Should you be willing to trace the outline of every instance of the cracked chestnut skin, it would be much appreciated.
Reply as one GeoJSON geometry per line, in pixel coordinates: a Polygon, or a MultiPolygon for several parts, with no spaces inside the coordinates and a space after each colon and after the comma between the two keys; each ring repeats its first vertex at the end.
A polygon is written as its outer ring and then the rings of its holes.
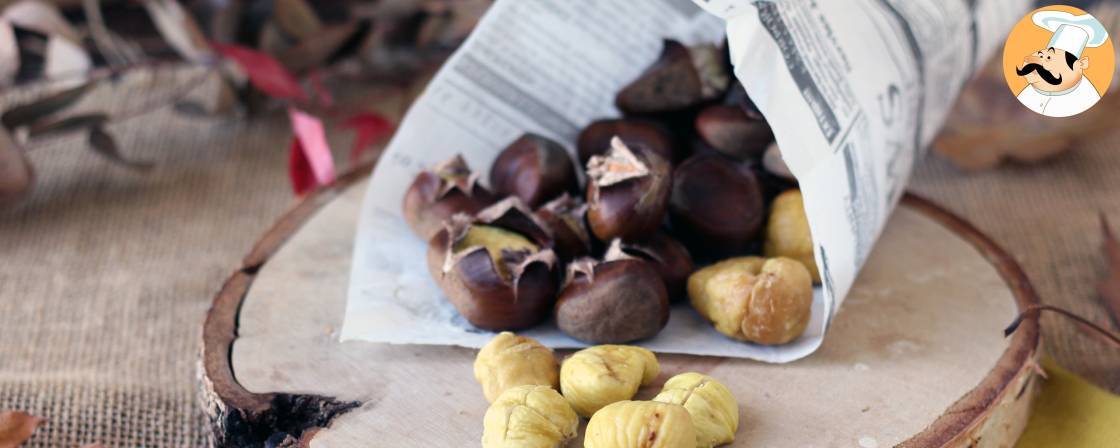
{"type": "Polygon", "coordinates": [[[558,263],[547,234],[519,199],[512,197],[481,211],[473,217],[463,214],[454,215],[429,242],[427,264],[431,274],[460,314],[476,327],[491,331],[514,330],[531,327],[547,317],[555,302],[558,275],[555,270],[558,263]],[[469,236],[472,226],[498,229],[532,242],[535,247],[527,248],[523,243],[512,249],[479,245],[459,247],[469,236]]]}
{"type": "Polygon", "coordinates": [[[588,255],[592,250],[592,240],[586,222],[587,205],[580,199],[564,193],[535,211],[536,218],[551,232],[554,244],[553,248],[562,261],[566,262],[582,256],[588,255]]]}
{"type": "Polygon", "coordinates": [[[667,291],[659,273],[652,263],[638,259],[623,259],[598,263],[588,259],[581,259],[570,264],[567,283],[560,293],[555,306],[557,325],[566,334],[576,339],[591,343],[623,343],[653,337],[666,325],[669,317],[669,304],[667,291]]]}
{"type": "Polygon", "coordinates": [[[673,135],[662,125],[655,121],[636,118],[618,118],[614,119],[604,119],[593,122],[581,131],[577,141],[577,152],[581,164],[586,164],[592,156],[601,155],[608,151],[611,146],[611,139],[616,136],[622,139],[627,145],[636,146],[643,146],[657,153],[668,160],[676,160],[676,143],[673,135]]]}
{"type": "Polygon", "coordinates": [[[664,40],[661,56],[638,77],[619,91],[615,101],[617,107],[625,113],[632,115],[654,114],[681,110],[705,101],[717,98],[725,92],[730,82],[730,76],[723,64],[723,52],[713,45],[702,45],[689,48],[674,40],[664,40]]]}
{"type": "Polygon", "coordinates": [[[669,210],[674,234],[681,238],[693,255],[718,258],[744,253],[761,236],[765,215],[765,206],[760,184],[750,168],[739,165],[727,158],[716,154],[697,154],[684,162],[675,171],[669,210]]]}
{"type": "Polygon", "coordinates": [[[531,207],[535,207],[566,192],[573,192],[578,189],[579,183],[575,167],[563,145],[539,135],[528,133],[523,135],[504,149],[493,162],[490,172],[490,186],[499,197],[517,196],[531,207]]]}
{"type": "Polygon", "coordinates": [[[588,187],[587,191],[588,223],[593,234],[602,241],[609,241],[614,238],[631,239],[640,239],[657,231],[667,210],[673,179],[672,168],[668,160],[643,146],[629,146],[619,138],[613,138],[610,151],[604,156],[593,156],[588,163],[588,187]]]}
{"type": "Polygon", "coordinates": [[[639,258],[652,263],[664,282],[671,302],[686,298],[686,287],[688,278],[695,270],[695,265],[690,254],[685,246],[665,233],[659,232],[648,238],[638,241],[625,241],[618,239],[613,240],[608,248],[604,258],[608,260],[627,258],[639,258]]]}
{"type": "Polygon", "coordinates": [[[404,195],[402,206],[404,218],[415,234],[426,240],[441,230],[444,221],[457,213],[473,214],[495,203],[497,199],[491,192],[479,184],[477,176],[469,168],[461,155],[457,155],[431,169],[419,173],[404,195]]]}

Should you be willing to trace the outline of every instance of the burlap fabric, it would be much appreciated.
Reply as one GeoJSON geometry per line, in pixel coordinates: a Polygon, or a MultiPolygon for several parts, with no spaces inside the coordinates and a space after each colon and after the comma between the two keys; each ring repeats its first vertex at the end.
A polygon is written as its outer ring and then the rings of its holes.
{"type": "MultiPolygon", "coordinates": [[[[21,207],[0,214],[0,409],[19,409],[49,419],[30,441],[29,446],[72,446],[99,442],[113,447],[204,445],[206,431],[196,396],[196,367],[201,320],[214,293],[261,233],[293,202],[286,175],[288,132],[282,113],[249,122],[233,120],[197,121],[162,111],[112,127],[128,155],[158,161],[159,169],[143,176],[110,165],[88,151],[80,135],[36,145],[30,156],[39,174],[35,191],[21,207]]],[[[997,240],[1021,261],[1045,301],[1106,321],[1092,286],[1102,269],[1096,213],[1101,209],[1120,221],[1120,160],[1117,156],[1118,133],[1042,166],[1004,168],[977,174],[962,173],[934,157],[922,162],[912,188],[966,217],[997,240]]],[[[1061,363],[1109,388],[1120,391],[1120,353],[1084,336],[1070,324],[1047,317],[1045,324],[1046,345],[1061,363]]],[[[83,104],[92,108],[143,101],[144,90],[125,87],[99,90],[83,104]]],[[[350,137],[334,136],[338,161],[350,137]]],[[[0,99],[0,105],[30,94],[17,92],[0,99]]]]}

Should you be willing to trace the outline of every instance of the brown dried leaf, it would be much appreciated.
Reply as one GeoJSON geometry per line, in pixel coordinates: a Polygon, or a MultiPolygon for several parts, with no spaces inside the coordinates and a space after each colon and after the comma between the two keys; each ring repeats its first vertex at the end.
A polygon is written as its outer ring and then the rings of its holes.
{"type": "Polygon", "coordinates": [[[81,83],[85,75],[93,65],[89,55],[81,45],[54,34],[48,38],[45,58],[46,60],[44,74],[49,79],[61,79],[70,84],[81,83]]]}
{"type": "Polygon", "coordinates": [[[72,105],[88,92],[96,83],[88,82],[81,85],[63,90],[28,103],[11,108],[0,115],[0,123],[9,130],[14,130],[21,126],[29,125],[64,109],[72,105]]]}
{"type": "Polygon", "coordinates": [[[273,5],[274,9],[273,14],[274,21],[283,32],[299,41],[306,39],[320,32],[323,25],[313,9],[303,0],[274,0],[273,5]]]}
{"type": "Polygon", "coordinates": [[[7,20],[0,18],[0,87],[5,86],[13,82],[19,70],[20,64],[19,50],[14,31],[11,25],[7,20]]]}
{"type": "Polygon", "coordinates": [[[33,416],[24,412],[16,411],[5,411],[0,413],[0,448],[14,448],[19,446],[31,436],[35,430],[46,421],[42,418],[33,416]]]}
{"type": "Polygon", "coordinates": [[[279,54],[277,58],[288,70],[294,73],[301,73],[309,69],[321,66],[325,62],[351,38],[359,28],[356,22],[326,27],[320,32],[288,48],[279,54]]]}
{"type": "Polygon", "coordinates": [[[84,130],[102,126],[109,118],[105,113],[90,113],[70,116],[53,121],[41,121],[34,124],[29,127],[28,138],[34,139],[54,134],[60,134],[80,130],[84,130]]]}
{"type": "Polygon", "coordinates": [[[81,42],[81,36],[65,19],[54,5],[45,2],[32,0],[24,0],[12,4],[5,8],[2,16],[14,25],[48,35],[57,36],[64,38],[72,43],[77,44],[81,42]]]}
{"type": "Polygon", "coordinates": [[[89,143],[92,149],[109,161],[120,165],[127,168],[139,171],[148,171],[154,167],[153,163],[146,161],[137,161],[129,160],[123,157],[113,136],[101,127],[95,127],[90,130],[89,139],[89,143]]]}
{"type": "Polygon", "coordinates": [[[4,128],[0,127],[0,204],[6,204],[15,202],[27,193],[33,181],[33,172],[21,148],[4,128]]]}
{"type": "Polygon", "coordinates": [[[1106,309],[1110,314],[1114,323],[1120,324],[1120,244],[1113,233],[1105,215],[1101,212],[1100,219],[1103,236],[1102,248],[1106,258],[1108,267],[1104,277],[1099,281],[1097,288],[1106,309]]]}
{"type": "Polygon", "coordinates": [[[177,0],[145,0],[144,6],[159,32],[170,45],[187,61],[198,63],[205,62],[213,57],[204,34],[191,15],[186,12],[177,0]]]}

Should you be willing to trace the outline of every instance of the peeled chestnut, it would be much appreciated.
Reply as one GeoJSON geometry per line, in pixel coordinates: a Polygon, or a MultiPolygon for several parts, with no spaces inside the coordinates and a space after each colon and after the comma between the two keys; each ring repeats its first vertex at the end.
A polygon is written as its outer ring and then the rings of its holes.
{"type": "Polygon", "coordinates": [[[592,250],[590,234],[585,221],[587,206],[579,199],[565,193],[555,199],[547,203],[535,212],[536,217],[545,228],[550,231],[553,242],[553,249],[562,260],[569,261],[581,256],[589,254],[592,250]]]}
{"type": "Polygon", "coordinates": [[[668,160],[675,160],[674,138],[666,128],[655,122],[646,120],[629,118],[599,120],[592,123],[582,130],[578,137],[577,144],[577,150],[580,163],[585,164],[592,156],[605,154],[610,149],[610,140],[616,136],[620,138],[628,145],[644,146],[657,153],[668,160]]]}
{"type": "Polygon", "coordinates": [[[648,238],[638,241],[624,241],[620,239],[612,240],[603,259],[607,261],[632,258],[640,259],[651,262],[664,282],[671,302],[686,297],[687,279],[696,268],[687,249],[679,242],[661,231],[648,238]]]}
{"type": "Polygon", "coordinates": [[[623,88],[616,96],[616,106],[625,113],[638,115],[660,113],[680,110],[720,96],[727,90],[731,77],[723,61],[724,56],[718,46],[707,44],[689,48],[674,40],[665,40],[662,52],[658,60],[643,72],[639,77],[623,88]]]}
{"type": "Polygon", "coordinates": [[[496,198],[490,191],[478,184],[477,174],[473,174],[460,154],[430,169],[419,173],[404,195],[403,204],[404,219],[415,233],[426,240],[430,238],[441,229],[444,221],[456,213],[474,214],[496,202],[496,198]]]}
{"type": "Polygon", "coordinates": [[[721,257],[743,253],[758,237],[765,219],[765,205],[758,180],[750,169],[716,154],[698,154],[688,159],[675,170],[670,209],[670,213],[674,234],[682,239],[694,255],[702,254],[708,257],[721,257]]]}
{"type": "Polygon", "coordinates": [[[504,149],[493,162],[490,172],[490,186],[499,197],[516,196],[531,207],[535,207],[565,192],[572,192],[578,190],[579,184],[575,168],[566,150],[558,143],[539,135],[528,133],[523,135],[504,149]]]}
{"type": "Polygon", "coordinates": [[[768,145],[773,139],[772,131],[766,121],[759,119],[751,119],[739,106],[715,104],[704,108],[697,116],[695,120],[695,129],[699,137],[712,148],[727,156],[740,160],[756,160],[761,158],[768,145]]]}
{"type": "Polygon", "coordinates": [[[608,241],[614,238],[641,239],[653,233],[658,229],[665,214],[672,184],[672,170],[668,160],[641,145],[630,146],[617,137],[611,140],[611,148],[606,155],[591,157],[587,166],[589,181],[587,193],[588,220],[592,233],[602,241],[608,241]]]}
{"type": "Polygon", "coordinates": [[[429,270],[450,301],[464,318],[478,328],[495,331],[527,328],[543,320],[553,305],[557,288],[555,267],[557,263],[547,232],[539,225],[519,198],[511,197],[481,211],[474,217],[464,214],[455,214],[430,241],[427,259],[429,270]]]}
{"type": "Polygon", "coordinates": [[[569,264],[565,284],[556,302],[556,317],[558,327],[569,336],[588,343],[603,344],[623,343],[651,337],[657,334],[667,323],[669,316],[668,294],[653,263],[634,258],[599,262],[585,258],[569,264]]]}

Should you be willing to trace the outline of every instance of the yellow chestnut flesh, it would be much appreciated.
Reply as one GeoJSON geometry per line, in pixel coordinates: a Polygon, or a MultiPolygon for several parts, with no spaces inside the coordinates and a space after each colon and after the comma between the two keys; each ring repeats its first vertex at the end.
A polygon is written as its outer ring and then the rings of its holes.
{"type": "Polygon", "coordinates": [[[784,192],[776,197],[772,204],[763,247],[763,253],[767,258],[780,257],[785,257],[793,259],[803,264],[809,272],[814,283],[820,284],[821,280],[814,256],[814,247],[804,206],[803,197],[800,190],[794,189],[784,192]]]}
{"type": "Polygon", "coordinates": [[[660,367],[653,353],[644,348],[620,345],[600,345],[578,351],[563,362],[560,375],[561,391],[578,414],[584,417],[589,417],[604,406],[617,401],[628,400],[634,396],[640,386],[648,384],[654,380],[660,371],[660,367]]]}
{"type": "Polygon", "coordinates": [[[737,257],[719,262],[695,272],[688,280],[688,294],[693,307],[714,325],[717,331],[731,337],[761,344],[784,344],[800,336],[808,324],[813,297],[812,280],[808,271],[801,263],[788,258],[737,257]]]}
{"type": "Polygon", "coordinates": [[[479,351],[474,364],[474,374],[477,381],[482,385],[483,393],[487,400],[492,402],[507,389],[524,385],[539,385],[558,388],[558,364],[551,349],[544,346],[534,339],[515,335],[510,332],[502,332],[496,336],[479,351]]]}
{"type": "Polygon", "coordinates": [[[694,372],[688,372],[671,377],[665,384],[661,392],[652,401],[676,404],[683,406],[691,416],[696,432],[696,448],[708,448],[733,442],[739,425],[739,417],[738,406],[734,396],[727,387],[709,376],[694,372]]]}
{"type": "Polygon", "coordinates": [[[629,448],[633,447],[654,448],[692,448],[696,446],[696,433],[692,419],[686,409],[681,405],[650,401],[620,401],[609,405],[601,409],[592,416],[587,426],[584,444],[585,448],[629,448]]]}
{"type": "Polygon", "coordinates": [[[483,448],[554,448],[562,446],[577,435],[579,418],[560,394],[549,386],[525,385],[506,390],[491,404],[484,417],[482,444],[483,448]]]}
{"type": "Polygon", "coordinates": [[[486,249],[499,273],[504,278],[509,279],[511,274],[508,270],[506,264],[501,262],[503,250],[516,251],[526,249],[531,253],[539,252],[539,247],[533,243],[527,238],[515,232],[498,227],[483,225],[471,225],[464,237],[455,243],[453,251],[457,253],[472,247],[481,246],[486,249]]]}

